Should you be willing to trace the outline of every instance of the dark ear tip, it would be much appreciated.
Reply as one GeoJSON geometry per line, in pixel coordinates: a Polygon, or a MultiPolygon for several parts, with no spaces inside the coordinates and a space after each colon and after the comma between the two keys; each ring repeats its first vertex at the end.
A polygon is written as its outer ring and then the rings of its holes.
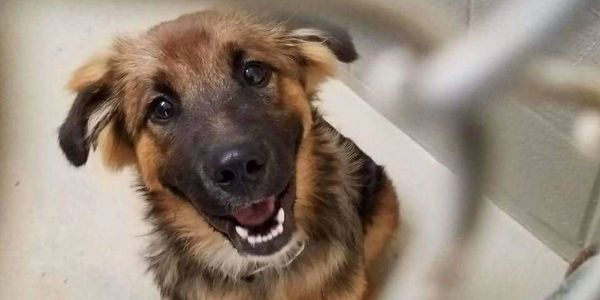
{"type": "Polygon", "coordinates": [[[314,15],[294,14],[295,15],[285,17],[285,22],[290,29],[309,28],[313,28],[318,30],[324,35],[320,37],[332,51],[338,60],[345,63],[350,63],[358,59],[359,56],[357,52],[351,36],[349,32],[346,28],[337,25],[319,17],[314,15]]]}
{"type": "Polygon", "coordinates": [[[350,47],[345,48],[335,53],[336,57],[342,62],[347,63],[351,63],[355,61],[359,58],[359,56],[355,49],[353,44],[350,42],[352,46],[350,47]]]}
{"type": "Polygon", "coordinates": [[[87,162],[89,150],[83,137],[71,127],[66,123],[61,126],[59,133],[59,144],[63,152],[72,165],[79,167],[83,165],[87,162]]]}
{"type": "Polygon", "coordinates": [[[346,63],[350,63],[358,59],[359,56],[356,50],[355,45],[350,34],[348,30],[331,24],[328,28],[328,33],[332,36],[327,42],[332,50],[338,59],[342,62],[346,63]]]}

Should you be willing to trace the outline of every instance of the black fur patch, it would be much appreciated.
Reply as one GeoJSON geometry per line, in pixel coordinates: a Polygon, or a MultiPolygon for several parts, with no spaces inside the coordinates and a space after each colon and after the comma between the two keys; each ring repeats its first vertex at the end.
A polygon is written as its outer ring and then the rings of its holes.
{"type": "MultiPolygon", "coordinates": [[[[334,132],[337,139],[335,142],[337,147],[352,149],[355,153],[354,161],[360,164],[360,169],[354,175],[360,186],[360,197],[357,206],[357,210],[363,225],[364,232],[372,222],[373,216],[378,205],[378,194],[382,187],[385,181],[385,173],[383,167],[375,163],[372,159],[356,146],[352,140],[339,133],[329,124],[318,116],[318,114],[314,114],[313,117],[318,120],[315,126],[322,126],[334,132]]],[[[338,166],[331,165],[332,158],[320,153],[319,150],[315,150],[317,158],[321,155],[323,163],[319,166],[320,170],[323,174],[328,174],[335,171],[338,166]]],[[[327,186],[331,184],[330,182],[322,181],[319,184],[323,186],[327,186]]],[[[325,179],[330,176],[324,176],[325,179]]],[[[327,191],[327,189],[322,190],[327,191]]]]}
{"type": "Polygon", "coordinates": [[[367,161],[360,170],[359,172],[362,183],[361,196],[360,202],[358,206],[358,212],[363,224],[363,230],[366,230],[367,227],[372,224],[373,216],[378,205],[378,194],[381,189],[384,182],[384,172],[383,167],[376,164],[367,156],[363,154],[367,159],[364,159],[367,161]]]}
{"type": "Polygon", "coordinates": [[[93,111],[104,101],[109,97],[109,89],[95,86],[91,86],[78,94],[69,112],[67,117],[59,130],[59,142],[60,146],[68,160],[75,166],[80,166],[86,163],[92,141],[88,140],[86,137],[87,126],[88,120],[93,111]]]}

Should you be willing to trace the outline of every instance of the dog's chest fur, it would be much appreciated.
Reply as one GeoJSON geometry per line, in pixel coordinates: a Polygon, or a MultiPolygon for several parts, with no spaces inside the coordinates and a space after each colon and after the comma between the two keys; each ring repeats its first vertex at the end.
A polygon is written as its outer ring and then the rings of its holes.
{"type": "MultiPolygon", "coordinates": [[[[297,216],[301,239],[305,240],[305,249],[290,265],[270,268],[251,276],[246,275],[258,266],[247,262],[234,249],[224,250],[212,257],[196,252],[192,241],[181,236],[175,231],[161,227],[161,222],[152,222],[156,225],[155,239],[151,246],[150,269],[154,274],[163,296],[170,299],[313,299],[317,295],[325,299],[331,295],[344,294],[350,287],[359,286],[357,274],[363,271],[363,239],[365,230],[371,221],[375,198],[382,181],[382,170],[351,141],[340,134],[314,111],[314,124],[298,156],[298,175],[311,178],[296,178],[299,183],[298,198],[295,205],[307,206],[302,209],[305,215],[297,216]],[[216,260],[225,260],[242,265],[233,273],[220,269],[221,263],[216,260]]],[[[230,244],[222,246],[231,248],[230,244]]],[[[151,211],[149,217],[154,218],[151,211]]]]}

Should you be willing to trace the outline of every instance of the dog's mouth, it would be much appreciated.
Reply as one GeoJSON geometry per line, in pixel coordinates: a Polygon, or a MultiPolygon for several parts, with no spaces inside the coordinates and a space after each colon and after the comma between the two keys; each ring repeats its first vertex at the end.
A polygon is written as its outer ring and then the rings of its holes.
{"type": "Polygon", "coordinates": [[[273,255],[286,246],[290,241],[295,229],[295,221],[293,210],[295,195],[295,185],[292,180],[279,194],[260,199],[250,204],[239,207],[234,210],[231,215],[223,216],[215,216],[204,212],[207,221],[216,229],[225,235],[241,255],[264,256],[273,255]]]}

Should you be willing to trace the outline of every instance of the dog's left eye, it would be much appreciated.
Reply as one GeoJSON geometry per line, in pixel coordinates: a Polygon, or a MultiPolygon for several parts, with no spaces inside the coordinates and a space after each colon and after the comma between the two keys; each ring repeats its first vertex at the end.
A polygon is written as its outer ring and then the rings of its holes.
{"type": "Polygon", "coordinates": [[[270,78],[270,70],[261,64],[257,62],[248,62],[244,67],[243,72],[243,76],[246,83],[252,86],[256,86],[263,87],[267,84],[270,78]]]}

